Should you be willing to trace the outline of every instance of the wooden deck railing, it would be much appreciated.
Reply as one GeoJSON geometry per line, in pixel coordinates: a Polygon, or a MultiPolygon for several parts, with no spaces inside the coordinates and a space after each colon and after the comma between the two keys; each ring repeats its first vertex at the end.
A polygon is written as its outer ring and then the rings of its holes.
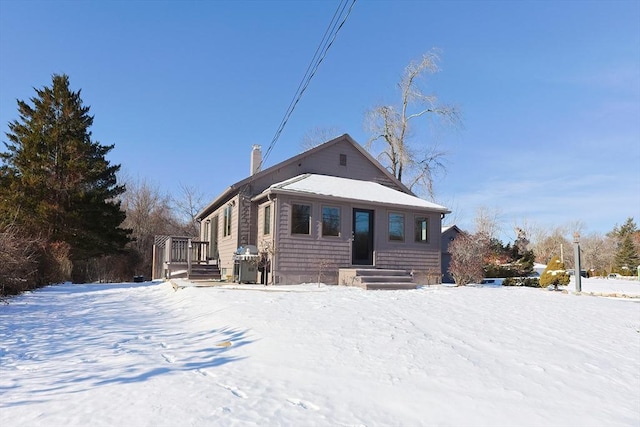
{"type": "Polygon", "coordinates": [[[198,263],[203,263],[208,261],[208,254],[209,242],[204,241],[192,240],[191,238],[177,237],[169,237],[167,250],[169,251],[168,262],[181,263],[191,262],[198,263]]]}
{"type": "Polygon", "coordinates": [[[209,258],[209,242],[196,240],[189,237],[175,236],[156,236],[154,247],[153,279],[166,278],[171,277],[171,270],[185,269],[189,275],[193,264],[202,264],[217,263],[217,260],[209,258]]]}

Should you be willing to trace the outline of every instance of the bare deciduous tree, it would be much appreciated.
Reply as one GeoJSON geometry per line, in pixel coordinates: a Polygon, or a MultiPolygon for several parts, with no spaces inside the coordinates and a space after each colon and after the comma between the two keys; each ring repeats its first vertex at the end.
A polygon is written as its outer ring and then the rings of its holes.
{"type": "Polygon", "coordinates": [[[38,269],[38,253],[43,244],[43,239],[29,236],[22,233],[16,225],[12,223],[0,228],[0,298],[5,295],[16,294],[36,286],[38,269]]]}
{"type": "Polygon", "coordinates": [[[311,149],[340,135],[341,134],[336,127],[314,127],[308,131],[304,134],[300,145],[303,151],[311,149]]]}
{"type": "Polygon", "coordinates": [[[440,59],[438,51],[434,49],[423,55],[420,60],[411,62],[406,68],[403,77],[398,85],[401,91],[401,102],[399,107],[388,105],[379,106],[367,113],[367,126],[372,135],[365,148],[371,151],[375,142],[380,141],[383,146],[378,158],[396,178],[417,194],[425,191],[430,197],[434,197],[433,181],[435,172],[445,170],[444,159],[446,152],[440,149],[437,144],[411,143],[413,123],[418,119],[430,116],[454,125],[460,125],[460,114],[456,107],[441,103],[434,94],[426,94],[419,88],[419,80],[425,76],[439,71],[438,63],[440,59]]]}
{"type": "Polygon", "coordinates": [[[134,240],[130,243],[130,247],[136,250],[142,256],[142,262],[139,273],[150,275],[152,260],[152,249],[155,235],[171,235],[182,234],[181,225],[175,216],[172,210],[169,197],[162,194],[158,188],[144,180],[136,182],[132,181],[127,183],[127,190],[122,197],[122,207],[127,215],[122,227],[133,230],[131,236],[134,240]]]}
{"type": "Polygon", "coordinates": [[[498,239],[500,231],[500,222],[499,218],[501,214],[498,208],[493,209],[482,206],[476,210],[476,217],[474,218],[475,228],[475,233],[483,237],[488,240],[491,239],[498,239]]]}
{"type": "Polygon", "coordinates": [[[318,259],[317,262],[317,280],[316,282],[319,288],[321,286],[324,274],[329,268],[333,263],[331,260],[324,258],[322,259],[318,259]]]}
{"type": "Polygon", "coordinates": [[[267,279],[266,281],[263,275],[263,281],[265,285],[271,284],[275,284],[274,280],[273,275],[269,275],[272,269],[272,265],[275,261],[275,257],[278,252],[273,240],[269,239],[263,239],[258,246],[258,251],[260,255],[260,261],[263,273],[267,279]]]}
{"type": "Polygon", "coordinates": [[[536,261],[543,264],[547,264],[552,257],[557,255],[563,263],[570,258],[572,264],[573,256],[573,251],[570,241],[564,237],[568,232],[566,227],[557,227],[550,231],[546,229],[537,229],[535,235],[533,249],[535,255],[536,261]]]}
{"type": "Polygon", "coordinates": [[[199,212],[204,206],[204,196],[202,192],[193,186],[180,184],[180,197],[176,200],[174,200],[174,206],[176,210],[185,224],[185,228],[184,232],[189,236],[198,236],[200,229],[198,222],[196,221],[196,217],[199,212]]]}
{"type": "Polygon", "coordinates": [[[449,251],[451,254],[451,261],[449,267],[449,271],[457,286],[463,286],[472,283],[479,283],[484,276],[483,266],[485,258],[488,252],[488,241],[485,236],[476,234],[475,235],[463,233],[449,244],[449,251]]]}
{"type": "Polygon", "coordinates": [[[612,266],[615,255],[616,244],[614,239],[608,236],[605,236],[595,233],[580,237],[581,259],[581,265],[592,273],[601,275],[606,272],[610,271],[612,266]]]}

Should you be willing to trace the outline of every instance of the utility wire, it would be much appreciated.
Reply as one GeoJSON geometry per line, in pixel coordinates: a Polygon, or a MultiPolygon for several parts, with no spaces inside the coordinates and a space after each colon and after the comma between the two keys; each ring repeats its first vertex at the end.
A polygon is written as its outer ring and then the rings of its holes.
{"type": "Polygon", "coordinates": [[[338,23],[341,16],[345,13],[349,0],[341,0],[324,34],[323,38],[318,46],[314,55],[294,95],[268,148],[264,154],[258,168],[260,170],[264,162],[272,151],[289,119],[301,98],[328,52],[335,40],[338,33],[345,23],[351,12],[355,4],[356,0],[352,0],[346,13],[339,24],[338,23]]]}

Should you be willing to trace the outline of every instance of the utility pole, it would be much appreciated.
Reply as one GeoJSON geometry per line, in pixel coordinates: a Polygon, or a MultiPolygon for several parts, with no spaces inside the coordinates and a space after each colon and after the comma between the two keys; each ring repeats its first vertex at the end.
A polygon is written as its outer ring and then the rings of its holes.
{"type": "Polygon", "coordinates": [[[581,274],[580,253],[580,249],[579,242],[580,234],[576,231],[574,234],[574,268],[575,284],[575,288],[576,292],[581,292],[581,274]]]}

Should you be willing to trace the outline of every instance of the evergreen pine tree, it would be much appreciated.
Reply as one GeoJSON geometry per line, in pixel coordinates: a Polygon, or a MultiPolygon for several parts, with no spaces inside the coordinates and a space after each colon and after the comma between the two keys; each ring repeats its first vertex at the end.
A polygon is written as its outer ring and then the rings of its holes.
{"type": "Polygon", "coordinates": [[[635,233],[637,231],[637,227],[632,217],[629,217],[622,226],[615,225],[613,230],[609,234],[617,238],[622,238],[627,235],[635,233]]]}
{"type": "Polygon", "coordinates": [[[51,87],[35,89],[37,95],[30,99],[31,104],[18,100],[19,119],[9,123],[7,152],[0,153],[0,216],[0,222],[15,222],[34,235],[40,235],[54,242],[65,242],[70,246],[71,260],[82,260],[119,251],[129,241],[126,230],[119,228],[125,216],[116,197],[125,191],[124,186],[117,185],[116,173],[121,166],[112,164],[104,157],[113,149],[113,145],[106,146],[92,140],[89,129],[93,123],[93,116],[89,115],[89,106],[84,106],[80,96],[80,90],[74,92],[69,89],[69,78],[65,75],[53,75],[51,87]]]}
{"type": "Polygon", "coordinates": [[[636,269],[640,263],[640,257],[638,248],[634,242],[634,237],[638,232],[636,224],[630,216],[623,225],[618,228],[617,224],[609,235],[615,238],[617,242],[617,248],[614,260],[614,265],[613,270],[624,275],[631,275],[635,273],[636,269]]]}
{"type": "Polygon", "coordinates": [[[540,286],[545,287],[551,285],[553,285],[556,290],[559,285],[565,285],[569,284],[570,280],[570,276],[565,270],[564,263],[561,262],[558,256],[554,256],[547,265],[540,278],[540,286]]]}
{"type": "Polygon", "coordinates": [[[632,239],[632,234],[628,234],[622,238],[618,245],[618,249],[615,255],[615,268],[616,272],[626,275],[633,275],[635,272],[638,265],[640,265],[640,259],[637,251],[632,239]]]}

